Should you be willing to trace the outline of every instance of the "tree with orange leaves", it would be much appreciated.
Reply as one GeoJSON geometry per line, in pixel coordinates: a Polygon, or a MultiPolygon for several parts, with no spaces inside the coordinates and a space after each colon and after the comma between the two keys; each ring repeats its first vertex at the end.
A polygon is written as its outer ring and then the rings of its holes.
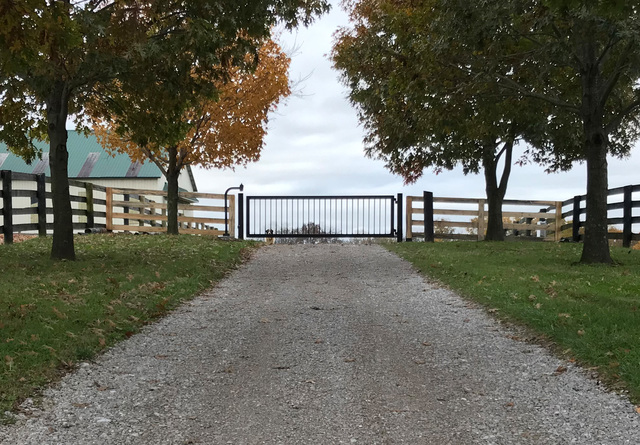
{"type": "MultiPolygon", "coordinates": [[[[291,93],[288,75],[290,59],[276,42],[269,39],[260,46],[254,60],[247,59],[244,66],[232,67],[227,78],[217,82],[218,97],[202,100],[173,121],[167,120],[157,123],[152,109],[140,105],[132,94],[123,94],[118,108],[122,113],[111,113],[109,119],[92,118],[93,128],[98,140],[108,151],[126,153],[134,160],[148,159],[155,163],[163,173],[168,183],[167,206],[167,234],[178,234],[178,176],[186,165],[196,165],[206,168],[232,168],[258,160],[264,143],[269,112],[275,110],[279,102],[291,93]],[[154,134],[148,134],[151,128],[154,134]]],[[[105,116],[104,107],[95,116],[105,116]]],[[[158,106],[157,95],[153,105],[158,106]]]]}

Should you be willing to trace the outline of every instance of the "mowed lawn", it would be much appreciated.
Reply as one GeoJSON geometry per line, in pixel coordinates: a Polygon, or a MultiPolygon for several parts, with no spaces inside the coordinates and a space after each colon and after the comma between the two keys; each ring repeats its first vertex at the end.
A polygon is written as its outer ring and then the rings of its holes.
{"type": "Polygon", "coordinates": [[[447,242],[429,243],[415,242],[385,245],[390,249],[411,262],[424,274],[440,281],[467,298],[480,303],[496,316],[531,328],[539,336],[538,340],[547,343],[550,339],[556,353],[587,368],[594,368],[610,388],[628,393],[633,403],[640,404],[640,251],[613,247],[612,254],[616,264],[611,266],[577,264],[583,245],[567,243],[511,242],[447,242]]]}
{"type": "Polygon", "coordinates": [[[77,261],[50,261],[51,238],[38,238],[11,245],[0,245],[0,416],[26,397],[36,394],[39,388],[57,379],[80,361],[88,360],[109,346],[134,334],[145,324],[213,285],[248,255],[253,242],[220,241],[211,237],[119,234],[115,235],[89,235],[75,237],[77,261]]]}

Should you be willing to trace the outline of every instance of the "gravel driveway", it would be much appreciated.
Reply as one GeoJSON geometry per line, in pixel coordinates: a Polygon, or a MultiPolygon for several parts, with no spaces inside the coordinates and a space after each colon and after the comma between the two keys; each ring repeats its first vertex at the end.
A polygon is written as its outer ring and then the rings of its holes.
{"type": "Polygon", "coordinates": [[[550,356],[542,348],[511,339],[513,334],[448,290],[442,290],[419,276],[408,263],[376,245],[278,245],[260,249],[253,259],[207,293],[113,349],[93,363],[84,365],[45,395],[44,408],[12,426],[0,427],[0,443],[7,444],[571,444],[640,444],[640,417],[629,402],[605,391],[579,369],[550,356]],[[568,367],[567,372],[555,372],[560,365],[568,367]]]}

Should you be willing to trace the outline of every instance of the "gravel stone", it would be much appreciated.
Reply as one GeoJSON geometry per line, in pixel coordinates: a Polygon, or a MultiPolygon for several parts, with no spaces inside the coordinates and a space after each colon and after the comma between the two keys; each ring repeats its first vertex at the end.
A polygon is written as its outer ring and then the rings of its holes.
{"type": "Polygon", "coordinates": [[[85,363],[46,392],[40,409],[30,400],[24,402],[28,415],[17,419],[15,424],[0,427],[0,444],[488,444],[640,444],[640,417],[626,398],[606,391],[582,369],[550,355],[544,348],[514,340],[515,334],[469,302],[421,277],[409,264],[377,245],[274,245],[258,250],[253,259],[230,275],[217,286],[111,350],[92,363],[85,363]]]}

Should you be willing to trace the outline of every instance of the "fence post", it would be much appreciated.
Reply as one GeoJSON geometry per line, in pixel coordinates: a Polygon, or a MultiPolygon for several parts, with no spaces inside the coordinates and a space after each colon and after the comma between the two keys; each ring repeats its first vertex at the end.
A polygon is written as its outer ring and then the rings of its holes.
{"type": "Polygon", "coordinates": [[[403,216],[403,194],[398,192],[397,197],[397,242],[402,242],[403,238],[402,220],[403,216]]]}
{"type": "Polygon", "coordinates": [[[38,233],[40,237],[46,237],[46,188],[45,173],[40,174],[36,175],[36,194],[37,204],[38,226],[38,233]]]}
{"type": "Polygon", "coordinates": [[[112,204],[113,196],[112,187],[106,187],[106,227],[107,231],[113,231],[113,208],[112,204]]]}
{"type": "Polygon", "coordinates": [[[411,243],[412,239],[412,228],[413,206],[413,196],[406,196],[406,218],[405,223],[406,241],[411,243]]]}
{"type": "Polygon", "coordinates": [[[485,236],[484,231],[485,233],[485,222],[484,220],[485,216],[485,212],[484,208],[486,200],[481,198],[478,202],[478,232],[477,237],[478,241],[484,240],[485,236]]]}
{"type": "Polygon", "coordinates": [[[238,197],[238,223],[237,227],[238,231],[238,239],[244,240],[244,194],[239,192],[238,197]]]}
{"type": "Polygon", "coordinates": [[[580,239],[580,204],[581,196],[573,196],[573,220],[571,224],[572,232],[571,238],[576,244],[580,239]]]}
{"type": "Polygon", "coordinates": [[[94,215],[93,184],[87,182],[85,183],[86,205],[86,228],[90,229],[94,228],[95,220],[94,215]]]}
{"type": "Polygon", "coordinates": [[[13,244],[13,223],[12,190],[12,172],[9,170],[2,170],[0,176],[2,177],[3,189],[3,218],[4,222],[3,224],[4,244],[13,244]]]}
{"type": "Polygon", "coordinates": [[[563,208],[562,202],[556,200],[555,209],[556,216],[555,221],[555,232],[554,236],[555,242],[559,242],[561,241],[562,219],[562,206],[563,208]]]}
{"type": "MultiPolygon", "coordinates": [[[[129,202],[130,200],[130,195],[128,194],[124,194],[124,200],[125,202],[129,202]]],[[[123,208],[123,213],[129,214],[129,208],[126,204],[123,208]]],[[[128,226],[129,224],[129,219],[127,218],[125,219],[124,220],[124,225],[128,226]]]]}
{"type": "Polygon", "coordinates": [[[423,194],[424,231],[425,235],[425,242],[434,242],[434,220],[433,216],[434,212],[433,207],[433,193],[428,191],[424,191],[423,194]]]}
{"type": "Polygon", "coordinates": [[[623,247],[628,248],[631,246],[632,234],[632,196],[633,186],[629,185],[624,187],[623,219],[623,247]]]}

